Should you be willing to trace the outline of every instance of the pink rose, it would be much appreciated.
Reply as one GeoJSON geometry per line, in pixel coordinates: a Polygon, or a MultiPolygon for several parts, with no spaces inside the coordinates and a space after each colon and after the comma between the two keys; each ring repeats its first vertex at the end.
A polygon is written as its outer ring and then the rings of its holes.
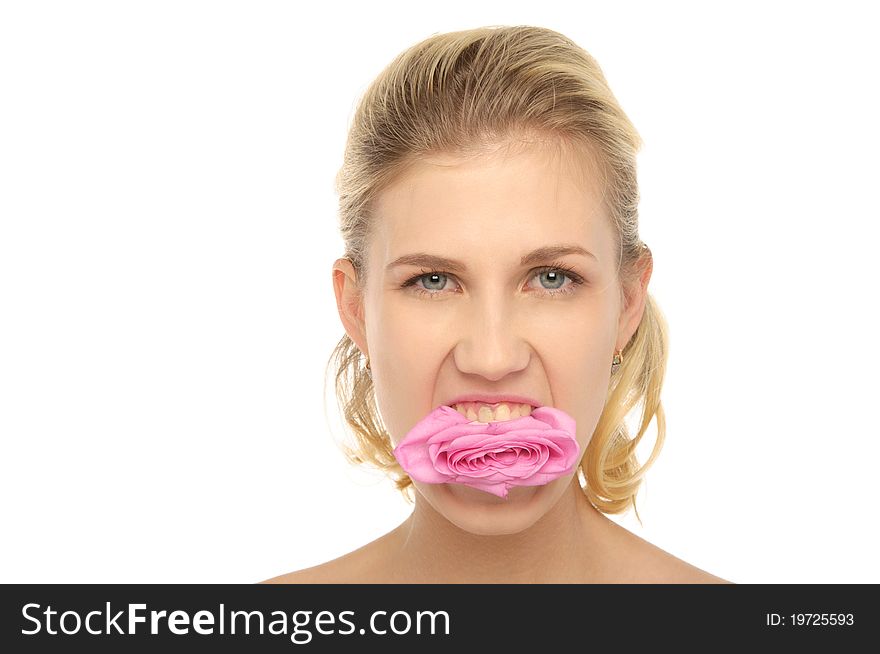
{"type": "Polygon", "coordinates": [[[414,426],[394,449],[395,458],[412,479],[426,483],[461,483],[506,498],[510,487],[543,485],[573,471],[579,458],[579,446],[576,440],[576,421],[564,411],[551,407],[537,407],[530,415],[506,421],[483,423],[470,420],[451,407],[440,405],[414,426]]]}

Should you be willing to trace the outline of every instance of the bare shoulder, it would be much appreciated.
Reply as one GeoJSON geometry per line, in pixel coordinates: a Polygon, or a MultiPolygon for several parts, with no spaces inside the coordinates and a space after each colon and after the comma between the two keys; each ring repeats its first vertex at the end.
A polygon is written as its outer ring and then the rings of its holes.
{"type": "Polygon", "coordinates": [[[667,555],[672,559],[667,566],[659,580],[660,583],[684,584],[733,584],[734,582],[729,581],[696,567],[671,555],[667,555]]]}
{"type": "Polygon", "coordinates": [[[260,582],[262,584],[310,584],[333,583],[345,583],[339,580],[340,577],[337,563],[335,560],[307,568],[286,573],[260,582]]]}
{"type": "Polygon", "coordinates": [[[325,584],[348,583],[381,583],[385,581],[381,575],[381,549],[378,541],[374,541],[349,553],[321,564],[280,575],[261,582],[263,584],[325,584]]]}
{"type": "Polygon", "coordinates": [[[618,569],[619,575],[628,583],[691,584],[730,584],[734,583],[703,570],[679,558],[625,529],[626,533],[626,546],[620,549],[626,556],[626,571],[618,569]]]}
{"type": "Polygon", "coordinates": [[[684,584],[729,584],[733,583],[695,566],[651,544],[652,550],[643,560],[644,566],[641,571],[642,579],[639,583],[684,584]]]}

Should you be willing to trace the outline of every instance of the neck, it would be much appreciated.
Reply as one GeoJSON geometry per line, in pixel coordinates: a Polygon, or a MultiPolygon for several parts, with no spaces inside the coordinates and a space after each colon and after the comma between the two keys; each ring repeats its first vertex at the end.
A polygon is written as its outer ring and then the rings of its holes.
{"type": "Polygon", "coordinates": [[[498,535],[478,535],[465,531],[449,521],[417,493],[415,508],[409,518],[394,531],[395,541],[393,560],[394,577],[403,582],[416,583],[591,583],[600,582],[610,567],[613,551],[612,540],[620,528],[590,504],[574,478],[556,504],[530,527],[514,534],[498,535]]]}

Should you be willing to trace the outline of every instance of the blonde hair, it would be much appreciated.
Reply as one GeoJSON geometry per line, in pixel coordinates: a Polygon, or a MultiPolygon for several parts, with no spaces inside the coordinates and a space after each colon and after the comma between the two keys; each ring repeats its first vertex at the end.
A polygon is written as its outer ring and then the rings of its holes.
{"type": "MultiPolygon", "coordinates": [[[[603,197],[621,253],[617,268],[622,288],[637,281],[645,247],[638,234],[638,190],[635,159],[642,140],[612,93],[598,64],[586,51],[555,30],[530,26],[491,26],[430,36],[401,53],[383,70],[362,95],[351,124],[342,165],[336,177],[340,226],[346,255],[356,272],[359,293],[366,288],[366,263],[373,224],[373,204],[379,193],[422,156],[439,153],[477,155],[518,134],[538,134],[595,153],[603,185],[603,197]]],[[[639,520],[635,499],[644,474],[659,454],[665,437],[665,419],[660,396],[667,361],[668,339],[666,320],[649,293],[640,325],[622,352],[623,364],[611,377],[605,406],[578,468],[579,485],[593,506],[606,514],[623,513],[631,503],[639,520]],[[635,450],[655,415],[657,419],[657,439],[648,461],[640,469],[635,450]],[[624,419],[639,402],[644,402],[637,435],[631,439],[624,419]]],[[[391,439],[381,424],[371,379],[361,350],[346,333],[336,346],[327,365],[335,368],[336,395],[347,425],[355,439],[355,447],[342,446],[348,461],[370,465],[386,473],[409,501],[414,501],[411,480],[395,459],[391,439]]]]}

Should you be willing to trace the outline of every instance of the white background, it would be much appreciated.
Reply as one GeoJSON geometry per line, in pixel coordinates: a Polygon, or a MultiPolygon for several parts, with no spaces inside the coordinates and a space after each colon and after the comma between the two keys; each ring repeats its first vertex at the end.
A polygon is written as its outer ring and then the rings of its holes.
{"type": "Polygon", "coordinates": [[[644,527],[630,514],[615,519],[650,542],[699,567],[735,582],[879,582],[876,469],[878,457],[877,370],[878,128],[876,25],[865,2],[806,3],[444,2],[431,9],[417,3],[165,2],[4,2],[0,16],[0,582],[252,582],[338,557],[382,535],[405,519],[411,508],[383,477],[349,467],[333,442],[344,437],[330,383],[324,390],[324,366],[342,332],[329,273],[341,251],[333,184],[355,102],[372,79],[399,52],[431,34],[486,25],[534,24],[562,31],[596,56],[613,90],[646,142],[639,159],[642,235],[656,257],[650,289],[670,321],[671,352],[664,394],[668,440],[638,499],[644,527]]]}

